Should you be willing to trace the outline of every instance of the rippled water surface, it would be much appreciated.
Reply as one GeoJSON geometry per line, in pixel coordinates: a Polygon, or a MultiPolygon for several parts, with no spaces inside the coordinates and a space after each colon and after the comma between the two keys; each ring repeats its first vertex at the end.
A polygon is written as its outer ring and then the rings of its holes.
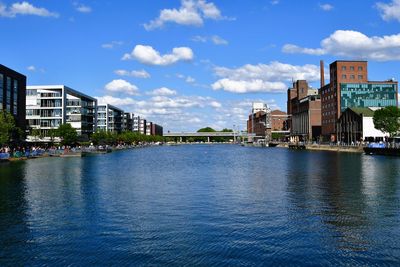
{"type": "Polygon", "coordinates": [[[226,266],[294,265],[400,265],[400,203],[399,199],[400,179],[400,158],[378,157],[342,153],[295,151],[278,148],[247,148],[230,145],[188,145],[184,146],[145,148],[83,158],[47,158],[0,165],[0,265],[133,265],[226,266]]]}

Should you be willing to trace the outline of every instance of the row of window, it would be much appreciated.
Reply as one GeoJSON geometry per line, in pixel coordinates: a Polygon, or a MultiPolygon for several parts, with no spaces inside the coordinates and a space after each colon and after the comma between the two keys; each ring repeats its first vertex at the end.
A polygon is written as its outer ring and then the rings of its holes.
{"type": "MultiPolygon", "coordinates": [[[[354,71],[355,69],[355,67],[353,66],[351,66],[349,67],[350,71],[354,71]]],[[[347,70],[347,66],[342,66],[342,71],[346,71],[347,70]]],[[[362,71],[363,69],[363,67],[362,66],[358,66],[358,71],[362,71]]]]}
{"type": "Polygon", "coordinates": [[[4,99],[5,97],[6,107],[5,109],[9,112],[13,113],[16,116],[18,112],[18,81],[6,76],[2,74],[0,74],[0,109],[1,111],[4,107],[3,108],[4,99]],[[5,95],[4,94],[4,81],[6,82],[5,95]],[[12,107],[13,107],[11,110],[11,104],[13,104],[12,107]]]}
{"type": "MultiPolygon", "coordinates": [[[[351,74],[350,77],[351,80],[354,80],[355,79],[355,75],[353,74],[351,74]]],[[[346,74],[342,74],[342,79],[347,79],[347,75],[346,74]]],[[[358,80],[362,80],[363,79],[363,75],[358,75],[358,80]]]]}

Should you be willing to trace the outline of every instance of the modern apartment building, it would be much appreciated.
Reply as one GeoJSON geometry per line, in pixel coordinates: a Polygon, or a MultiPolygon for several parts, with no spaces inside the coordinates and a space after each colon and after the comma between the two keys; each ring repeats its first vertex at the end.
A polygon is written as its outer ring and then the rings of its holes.
{"type": "Polygon", "coordinates": [[[0,64],[0,110],[5,110],[9,112],[14,116],[17,126],[23,130],[27,129],[26,128],[26,118],[25,120],[26,112],[25,102],[26,90],[26,76],[15,71],[5,66],[0,64]]]}
{"type": "Polygon", "coordinates": [[[330,84],[320,88],[321,100],[321,113],[322,135],[334,142],[337,140],[338,130],[337,123],[342,112],[347,108],[381,107],[390,106],[397,106],[398,82],[393,80],[381,81],[368,81],[368,65],[367,61],[336,61],[330,64],[330,84]]]}
{"type": "Polygon", "coordinates": [[[139,133],[142,134],[146,134],[146,129],[147,121],[145,120],[146,119],[140,118],[139,123],[139,133]]]}
{"type": "Polygon", "coordinates": [[[123,115],[123,119],[122,130],[125,131],[133,131],[133,123],[134,113],[125,112],[123,115]]]}
{"type": "Polygon", "coordinates": [[[108,104],[99,104],[97,110],[97,129],[101,131],[106,131],[118,133],[121,133],[123,128],[123,117],[124,111],[112,105],[108,104]]]}
{"type": "Polygon", "coordinates": [[[157,124],[153,123],[152,126],[152,132],[151,130],[152,135],[163,136],[163,127],[157,124]]]}
{"type": "Polygon", "coordinates": [[[97,100],[94,98],[68,87],[64,85],[44,85],[40,86],[26,86],[26,117],[27,125],[32,129],[39,129],[44,140],[49,139],[49,131],[52,129],[56,129],[62,124],[68,123],[77,130],[78,135],[89,137],[96,130],[96,114],[97,100]]]}
{"type": "Polygon", "coordinates": [[[146,124],[146,129],[145,134],[148,135],[153,135],[152,132],[153,123],[149,121],[147,121],[146,124]]]}
{"type": "Polygon", "coordinates": [[[135,132],[139,132],[139,128],[140,120],[141,119],[140,116],[133,116],[133,131],[135,132]]]}

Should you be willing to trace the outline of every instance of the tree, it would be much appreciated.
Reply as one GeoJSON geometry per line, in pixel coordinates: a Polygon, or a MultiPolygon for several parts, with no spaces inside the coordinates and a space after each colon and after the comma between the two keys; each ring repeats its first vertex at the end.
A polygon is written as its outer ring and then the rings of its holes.
{"type": "Polygon", "coordinates": [[[5,111],[0,111],[0,145],[9,144],[13,136],[13,133],[18,129],[15,125],[15,120],[13,116],[9,112],[5,111]]]}
{"type": "Polygon", "coordinates": [[[42,138],[42,135],[40,129],[36,128],[32,128],[31,131],[30,135],[35,138],[33,139],[36,141],[41,138],[42,138]]]}
{"type": "Polygon", "coordinates": [[[64,145],[73,145],[77,142],[78,138],[78,135],[76,129],[75,129],[70,125],[72,124],[62,124],[58,127],[57,132],[57,136],[61,138],[62,139],[61,143],[64,145]]]}
{"type": "Polygon", "coordinates": [[[390,106],[375,111],[374,113],[373,120],[376,130],[377,129],[383,132],[389,133],[390,137],[392,137],[397,133],[399,132],[400,128],[400,109],[394,106],[390,106]]]}
{"type": "Polygon", "coordinates": [[[225,128],[220,132],[234,132],[232,131],[234,130],[225,128]]]}
{"type": "Polygon", "coordinates": [[[204,127],[206,128],[202,128],[197,131],[198,132],[215,132],[217,131],[210,127],[204,127]]]}

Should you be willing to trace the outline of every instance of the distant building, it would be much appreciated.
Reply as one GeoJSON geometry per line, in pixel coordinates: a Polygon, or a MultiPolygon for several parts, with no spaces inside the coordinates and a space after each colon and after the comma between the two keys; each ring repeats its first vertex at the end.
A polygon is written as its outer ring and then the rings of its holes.
{"type": "Polygon", "coordinates": [[[288,89],[288,97],[287,101],[288,105],[288,112],[290,116],[287,123],[289,127],[291,139],[293,141],[297,141],[316,140],[321,134],[321,100],[317,89],[312,89],[305,80],[299,80],[293,83],[293,87],[288,89]]]}
{"type": "Polygon", "coordinates": [[[139,123],[139,133],[145,135],[146,133],[146,125],[147,121],[145,120],[146,119],[140,118],[139,123]]]}
{"type": "Polygon", "coordinates": [[[26,128],[26,103],[25,105],[26,97],[26,76],[6,67],[6,66],[0,64],[0,110],[5,110],[9,112],[14,116],[17,126],[23,130],[27,129],[26,128]]]}
{"type": "Polygon", "coordinates": [[[124,111],[121,109],[109,104],[99,104],[98,106],[97,117],[97,124],[98,130],[106,131],[110,132],[121,133],[123,128],[123,117],[124,111]]]}
{"type": "Polygon", "coordinates": [[[134,116],[133,119],[133,131],[135,132],[139,132],[140,118],[140,116],[134,116]]]}
{"type": "Polygon", "coordinates": [[[157,124],[153,123],[152,126],[152,135],[161,136],[163,136],[163,127],[157,124]]]}
{"type": "Polygon", "coordinates": [[[320,89],[321,99],[321,114],[322,134],[327,139],[334,141],[338,139],[338,127],[337,122],[342,112],[347,108],[359,108],[376,107],[397,106],[398,86],[398,82],[393,80],[381,81],[368,81],[368,66],[367,61],[336,61],[330,64],[330,84],[324,86],[320,89]]]}
{"type": "Polygon", "coordinates": [[[133,121],[134,115],[133,113],[125,112],[123,115],[123,122],[122,127],[123,131],[133,131],[133,121]]]}
{"type": "Polygon", "coordinates": [[[152,129],[153,123],[149,121],[147,121],[146,124],[146,129],[145,134],[148,135],[153,135],[152,133],[152,129]]]}
{"type": "Polygon", "coordinates": [[[77,130],[78,135],[89,137],[96,128],[96,114],[97,100],[94,98],[66,86],[62,85],[44,85],[40,86],[27,86],[26,91],[26,117],[27,125],[32,129],[39,129],[44,142],[49,139],[49,131],[56,129],[62,124],[68,123],[77,130]]]}
{"type": "Polygon", "coordinates": [[[345,143],[349,144],[364,141],[383,141],[385,137],[389,137],[389,134],[381,131],[375,128],[373,121],[373,117],[374,113],[378,108],[347,108],[342,112],[340,117],[338,121],[338,142],[345,143]]]}

